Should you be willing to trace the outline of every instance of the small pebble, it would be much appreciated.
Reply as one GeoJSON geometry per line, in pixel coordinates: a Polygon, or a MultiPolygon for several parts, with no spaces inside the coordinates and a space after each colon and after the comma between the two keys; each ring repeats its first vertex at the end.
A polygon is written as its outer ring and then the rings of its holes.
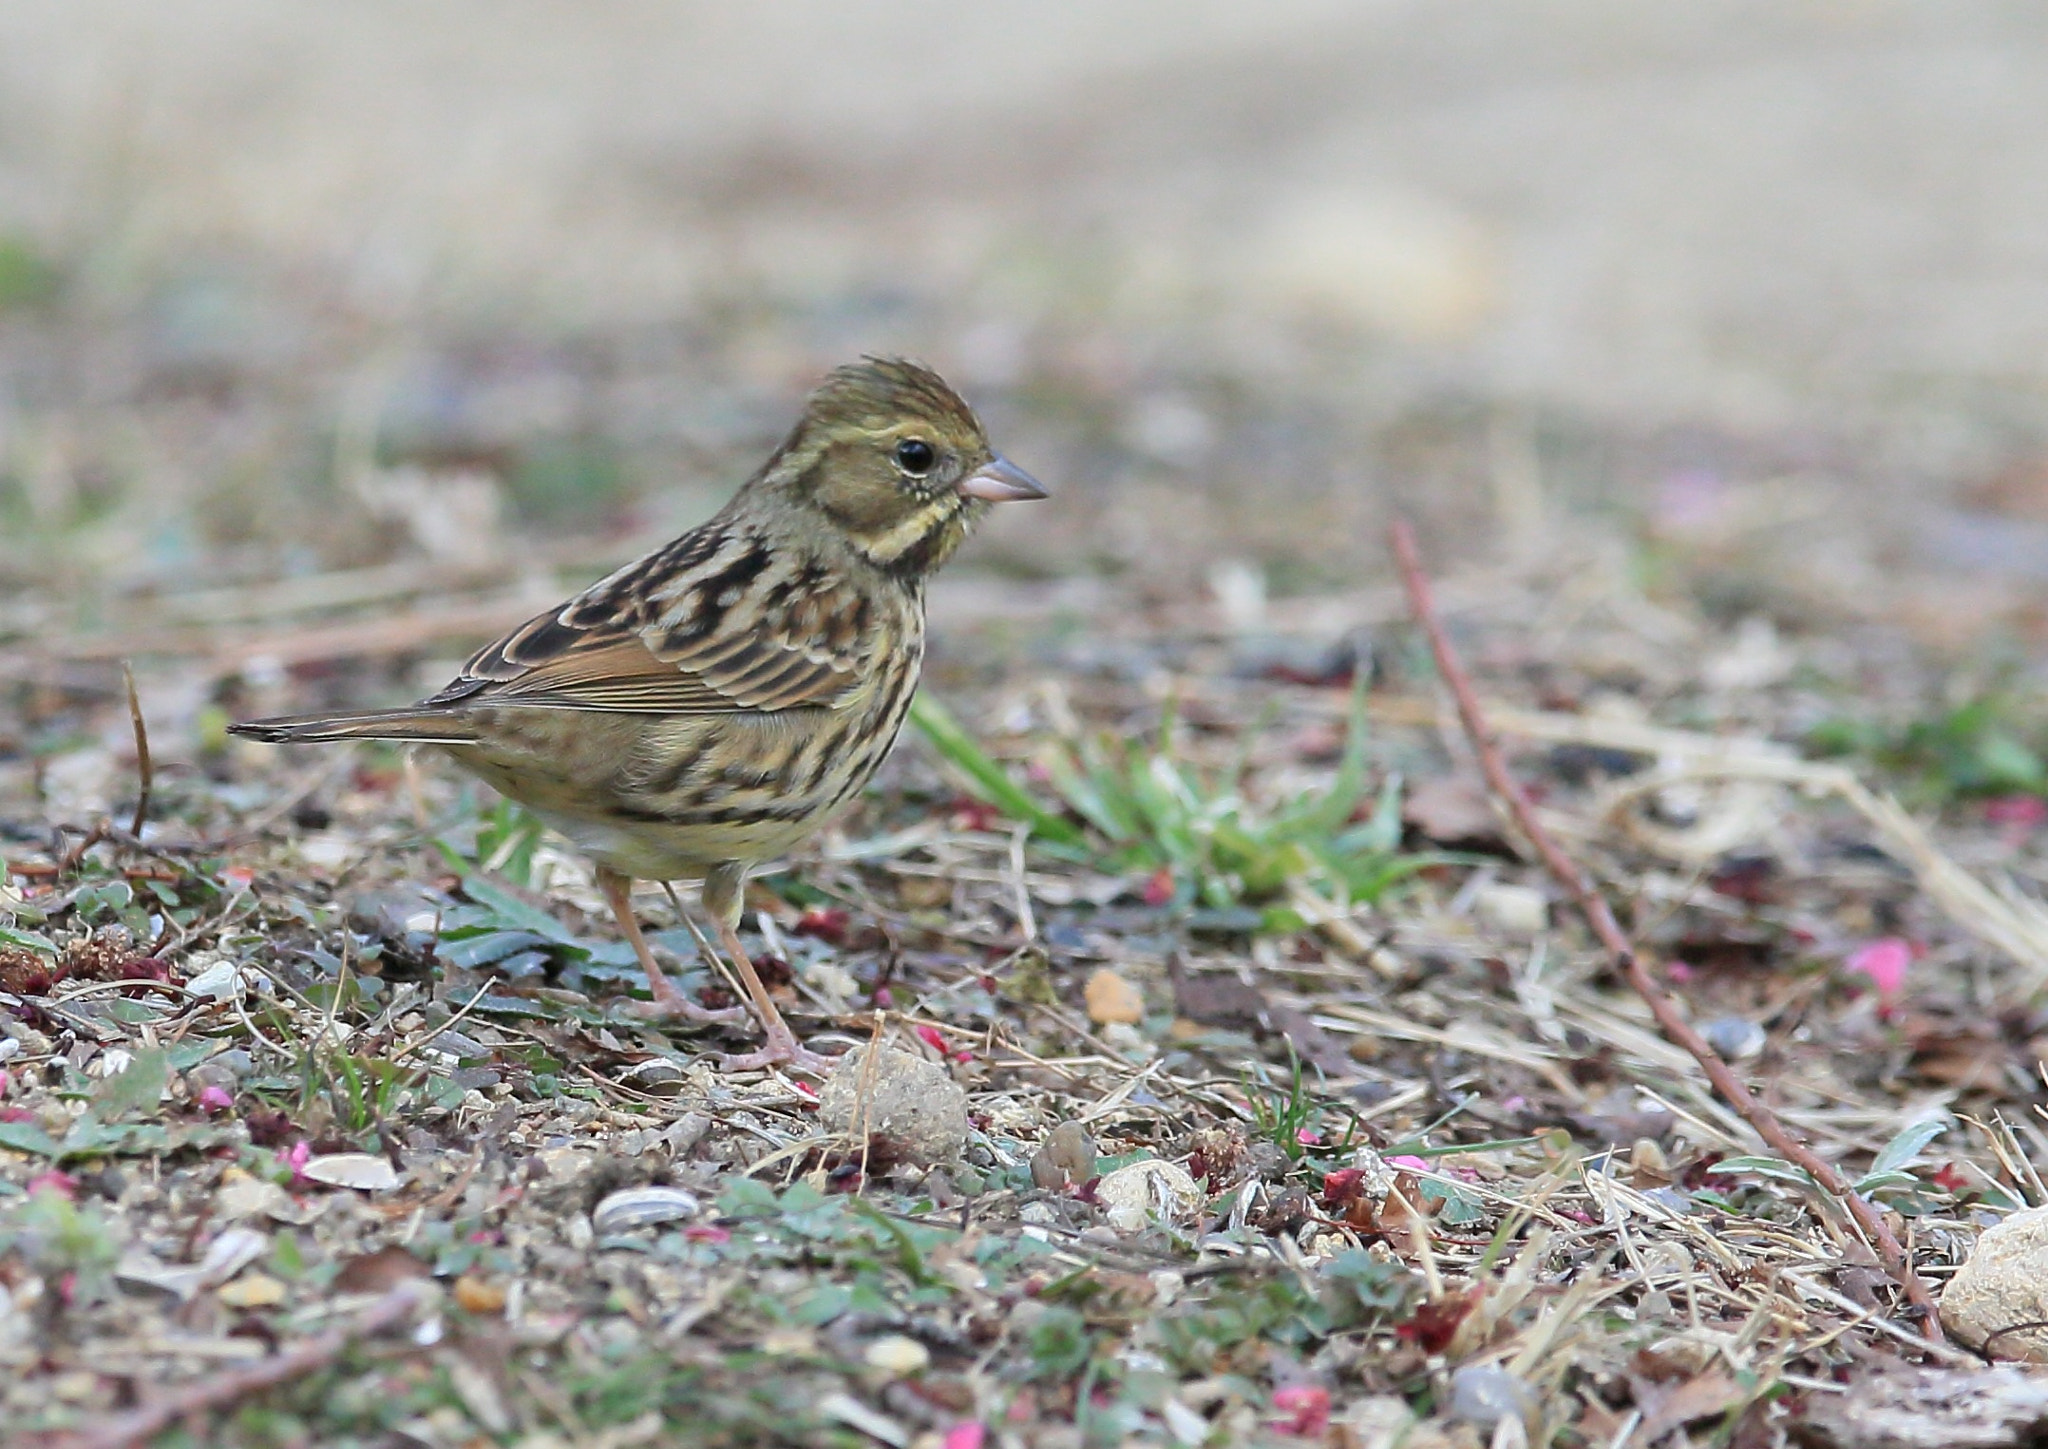
{"type": "Polygon", "coordinates": [[[820,1092],[819,1121],[826,1130],[850,1138],[860,1133],[885,1135],[906,1160],[926,1168],[957,1161],[968,1135],[967,1095],[944,1067],[894,1047],[885,1047],[871,1070],[866,1067],[868,1050],[864,1045],[841,1057],[820,1092]]]}
{"type": "Polygon", "coordinates": [[[281,1281],[263,1274],[251,1274],[224,1285],[216,1291],[216,1296],[223,1305],[231,1308],[248,1309],[274,1306],[282,1303],[286,1296],[286,1287],[281,1281]]]}
{"type": "Polygon", "coordinates": [[[1516,1376],[1494,1365],[1469,1365],[1455,1370],[1451,1378],[1452,1399],[1450,1407],[1451,1416],[1469,1423],[1483,1431],[1489,1431],[1503,1419],[1514,1418],[1526,1420],[1534,1403],[1528,1387],[1516,1376]]]}
{"type": "Polygon", "coordinates": [[[1188,1218],[1202,1206],[1204,1200],[1200,1189],[1184,1169],[1175,1164],[1159,1160],[1144,1160],[1121,1167],[1100,1179],[1094,1191],[1111,1225],[1124,1232],[1138,1231],[1154,1221],[1177,1222],[1188,1218]]]}
{"type": "Polygon", "coordinates": [[[1481,921],[1510,936],[1533,939],[1548,927],[1548,900],[1542,891],[1532,887],[1494,883],[1478,891],[1473,900],[1475,912],[1481,921]]]}
{"type": "Polygon", "coordinates": [[[864,1354],[864,1360],[871,1367],[896,1378],[906,1377],[922,1371],[930,1363],[930,1353],[923,1344],[914,1339],[899,1335],[890,1335],[878,1339],[869,1344],[864,1354]]]}
{"type": "Polygon", "coordinates": [[[1065,1122],[1051,1131],[1031,1160],[1031,1172],[1034,1184],[1043,1190],[1057,1190],[1086,1181],[1093,1176],[1097,1152],[1095,1142],[1078,1122],[1065,1122]]]}
{"type": "Polygon", "coordinates": [[[1706,1023],[1700,1028],[1702,1037],[1726,1060],[1737,1061],[1756,1056],[1763,1050],[1768,1037],[1763,1027],[1755,1022],[1741,1016],[1722,1016],[1706,1023]]]}
{"type": "Polygon", "coordinates": [[[490,1282],[470,1274],[465,1274],[458,1278],[454,1286],[454,1296],[458,1304],[464,1311],[481,1316],[493,1316],[503,1312],[507,1299],[507,1292],[503,1285],[490,1282]]]}
{"type": "Polygon", "coordinates": [[[1132,1024],[1141,1020],[1144,1013],[1143,997],[1137,987],[1119,974],[1107,968],[1102,968],[1091,974],[1084,989],[1087,1013],[1091,1021],[1099,1025],[1114,1023],[1132,1024]]]}

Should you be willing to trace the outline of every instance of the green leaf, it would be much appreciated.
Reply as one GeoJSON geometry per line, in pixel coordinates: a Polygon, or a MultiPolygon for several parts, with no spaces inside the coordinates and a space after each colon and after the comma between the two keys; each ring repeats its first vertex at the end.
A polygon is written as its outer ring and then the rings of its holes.
{"type": "Polygon", "coordinates": [[[104,1120],[112,1122],[131,1112],[153,1112],[159,1104],[168,1080],[169,1066],[167,1053],[160,1047],[136,1051],[126,1070],[101,1078],[94,1094],[94,1106],[104,1120]]]}
{"type": "Polygon", "coordinates": [[[61,1153],[62,1149],[58,1142],[40,1127],[30,1122],[0,1122],[0,1147],[55,1158],[61,1153]]]}
{"type": "Polygon", "coordinates": [[[1903,1172],[1933,1140],[1948,1130],[1952,1123],[1945,1113],[1912,1123],[1896,1135],[1877,1153],[1867,1173],[1855,1184],[1859,1192],[1872,1190],[1865,1186],[1871,1179],[1903,1172]]]}
{"type": "Polygon", "coordinates": [[[0,924],[0,946],[20,948],[54,956],[58,951],[57,945],[48,938],[38,933],[0,924]]]}
{"type": "Polygon", "coordinates": [[[1081,833],[1067,820],[1044,809],[994,760],[983,752],[946,708],[928,695],[920,694],[913,699],[909,718],[945,760],[966,777],[972,793],[1015,819],[1029,823],[1034,832],[1059,843],[1077,845],[1083,843],[1081,833]]]}
{"type": "Polygon", "coordinates": [[[504,926],[565,945],[581,946],[579,939],[548,913],[532,906],[481,876],[473,873],[463,877],[462,892],[478,904],[489,908],[504,926]]]}
{"type": "Polygon", "coordinates": [[[1713,1165],[1712,1171],[1717,1174],[1743,1172],[1809,1187],[1816,1185],[1810,1175],[1803,1169],[1778,1159],[1764,1156],[1737,1156],[1723,1159],[1713,1165]]]}

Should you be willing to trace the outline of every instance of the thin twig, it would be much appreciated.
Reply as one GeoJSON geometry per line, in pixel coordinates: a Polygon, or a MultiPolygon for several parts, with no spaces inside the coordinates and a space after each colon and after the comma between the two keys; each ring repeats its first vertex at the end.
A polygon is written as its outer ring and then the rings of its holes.
{"type": "Polygon", "coordinates": [[[417,1280],[400,1284],[375,1301],[349,1323],[250,1366],[180,1386],[135,1409],[113,1416],[52,1442],[59,1449],[125,1449],[155,1436],[179,1421],[229,1406],[243,1399],[321,1368],[338,1358],[355,1339],[375,1334],[403,1320],[428,1292],[417,1280]]]}
{"type": "Polygon", "coordinates": [[[1935,1303],[1898,1241],[1875,1208],[1856,1193],[1841,1173],[1802,1142],[1749,1090],[1721,1056],[1691,1027],[1671,997],[1656,984],[1621,929],[1605,897],[1540,823],[1525,791],[1508,769],[1470,681],[1438,615],[1411,529],[1399,520],[1390,528],[1390,540],[1415,618],[1426,633],[1439,672],[1450,692],[1486,779],[1555,880],[1570,893],[1619,972],[1648,1005],[1662,1033],[1696,1060],[1718,1094],[1748,1122],[1772,1149],[1807,1172],[1820,1188],[1843,1204],[1881,1256],[1890,1275],[1923,1318],[1922,1331],[1939,1343],[1942,1331],[1935,1303]]]}
{"type": "Polygon", "coordinates": [[[141,707],[131,663],[123,660],[122,671],[126,699],[135,741],[139,782],[139,793],[129,832],[139,837],[148,814],[153,784],[153,766],[145,720],[141,707]]]}

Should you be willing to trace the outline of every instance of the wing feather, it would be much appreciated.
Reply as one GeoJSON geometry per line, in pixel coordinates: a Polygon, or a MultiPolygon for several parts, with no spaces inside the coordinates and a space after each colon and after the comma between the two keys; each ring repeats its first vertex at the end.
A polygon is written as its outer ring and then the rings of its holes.
{"type": "Polygon", "coordinates": [[[872,612],[858,594],[832,584],[829,570],[801,567],[760,539],[733,533],[715,548],[687,539],[663,552],[683,567],[653,595],[643,588],[654,571],[633,564],[557,609],[531,619],[473,656],[452,683],[426,703],[461,707],[514,706],[662,713],[727,713],[831,706],[858,685],[876,639],[865,625],[872,612]]]}

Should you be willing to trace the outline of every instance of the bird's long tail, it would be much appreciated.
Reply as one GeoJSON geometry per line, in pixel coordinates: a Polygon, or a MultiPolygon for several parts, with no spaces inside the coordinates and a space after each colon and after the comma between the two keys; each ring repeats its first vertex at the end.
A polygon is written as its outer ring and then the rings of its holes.
{"type": "Polygon", "coordinates": [[[474,727],[462,718],[446,712],[411,707],[332,714],[287,716],[232,723],[228,728],[230,733],[272,743],[306,743],[348,740],[376,740],[411,743],[456,745],[475,742],[477,736],[474,727]]]}

